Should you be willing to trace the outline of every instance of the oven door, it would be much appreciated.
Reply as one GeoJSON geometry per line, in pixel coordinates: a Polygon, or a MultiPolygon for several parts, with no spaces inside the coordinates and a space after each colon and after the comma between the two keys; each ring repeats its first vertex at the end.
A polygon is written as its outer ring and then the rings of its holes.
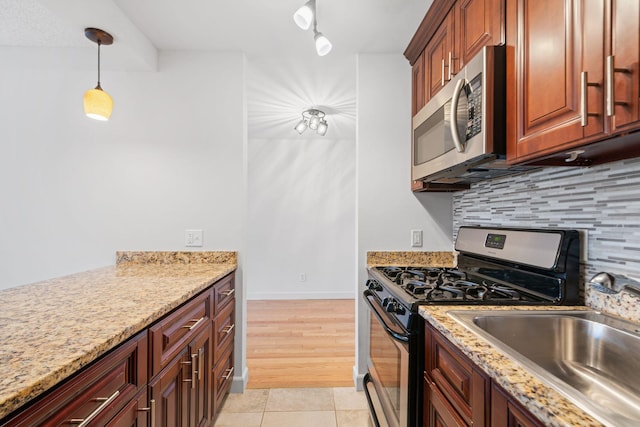
{"type": "Polygon", "coordinates": [[[386,423],[380,420],[380,424],[395,427],[407,427],[409,420],[409,343],[412,335],[394,320],[393,315],[385,312],[376,296],[367,289],[364,293],[364,297],[370,308],[370,354],[368,366],[370,377],[383,410],[383,414],[375,414],[374,408],[374,419],[383,415],[386,423]]]}

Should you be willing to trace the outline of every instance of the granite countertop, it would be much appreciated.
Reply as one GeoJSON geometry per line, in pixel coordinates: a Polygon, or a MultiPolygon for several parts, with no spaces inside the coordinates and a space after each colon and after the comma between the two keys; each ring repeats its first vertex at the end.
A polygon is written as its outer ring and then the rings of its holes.
{"type": "Polygon", "coordinates": [[[451,310],[541,310],[586,310],[590,307],[578,306],[571,307],[563,306],[530,306],[526,307],[468,306],[422,306],[419,314],[444,335],[479,367],[546,425],[558,427],[581,426],[602,426],[602,424],[594,419],[574,404],[562,396],[509,356],[494,347],[481,337],[470,331],[445,313],[451,310]]]}
{"type": "Polygon", "coordinates": [[[166,253],[162,256],[145,257],[142,253],[118,253],[118,264],[68,276],[0,291],[0,419],[48,389],[154,322],[213,283],[236,269],[235,252],[226,252],[222,263],[215,263],[221,258],[205,259],[200,254],[195,261],[190,261],[188,253],[166,253]]]}

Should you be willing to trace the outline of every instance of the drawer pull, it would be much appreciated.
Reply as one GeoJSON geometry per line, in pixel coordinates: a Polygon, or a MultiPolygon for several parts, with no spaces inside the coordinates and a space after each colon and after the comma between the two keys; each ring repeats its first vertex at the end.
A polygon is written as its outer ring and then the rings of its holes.
{"type": "Polygon", "coordinates": [[[223,292],[220,293],[223,294],[223,295],[228,297],[234,294],[235,293],[235,289],[231,289],[223,292]]]}
{"type": "Polygon", "coordinates": [[[110,404],[117,398],[120,392],[119,390],[116,390],[110,397],[106,398],[97,398],[93,400],[98,401],[104,402],[90,414],[87,418],[83,419],[71,419],[70,423],[74,424],[78,424],[78,427],[85,427],[96,417],[110,404]]]}
{"type": "Polygon", "coordinates": [[[223,329],[223,332],[227,335],[229,335],[231,333],[235,326],[235,324],[231,324],[233,325],[228,326],[223,329]]]}
{"type": "Polygon", "coordinates": [[[156,423],[155,422],[155,407],[156,407],[154,398],[153,400],[152,398],[150,401],[150,407],[141,408],[137,409],[137,411],[142,412],[150,412],[150,427],[155,427],[156,423]]]}
{"type": "Polygon", "coordinates": [[[227,371],[226,375],[223,375],[222,378],[224,378],[225,381],[229,380],[229,379],[232,375],[234,371],[234,367],[230,367],[232,368],[225,370],[227,371]]]}
{"type": "Polygon", "coordinates": [[[198,380],[201,381],[202,377],[203,366],[204,352],[204,348],[200,348],[198,351],[198,380]]]}
{"type": "Polygon", "coordinates": [[[196,328],[199,324],[205,320],[205,318],[204,316],[199,319],[192,319],[191,322],[196,322],[192,325],[185,325],[181,327],[189,329],[189,331],[191,331],[196,328]]]}

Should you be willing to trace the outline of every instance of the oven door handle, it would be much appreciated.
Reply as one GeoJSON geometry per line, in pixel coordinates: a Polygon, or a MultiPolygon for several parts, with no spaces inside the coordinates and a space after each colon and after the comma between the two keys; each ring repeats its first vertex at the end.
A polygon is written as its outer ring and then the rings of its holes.
{"type": "Polygon", "coordinates": [[[370,410],[372,416],[372,420],[375,427],[380,427],[380,425],[375,409],[372,398],[369,391],[368,386],[369,383],[373,384],[373,380],[372,380],[369,372],[367,372],[363,379],[363,387],[365,394],[370,410]]]}
{"type": "Polygon", "coordinates": [[[409,343],[410,334],[400,334],[394,331],[390,328],[374,306],[369,297],[373,297],[376,295],[370,290],[368,289],[363,292],[364,298],[371,310],[375,315],[389,336],[398,341],[404,343],[409,343]]]}

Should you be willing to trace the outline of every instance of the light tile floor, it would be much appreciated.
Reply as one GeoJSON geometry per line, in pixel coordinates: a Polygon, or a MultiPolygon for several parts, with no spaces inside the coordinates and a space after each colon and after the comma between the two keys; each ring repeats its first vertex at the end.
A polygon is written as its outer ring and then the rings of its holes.
{"type": "Polygon", "coordinates": [[[371,427],[368,406],[364,392],[357,392],[353,387],[344,388],[322,388],[248,389],[243,393],[230,393],[215,423],[215,427],[299,427],[303,426],[322,427],[371,427]]]}

